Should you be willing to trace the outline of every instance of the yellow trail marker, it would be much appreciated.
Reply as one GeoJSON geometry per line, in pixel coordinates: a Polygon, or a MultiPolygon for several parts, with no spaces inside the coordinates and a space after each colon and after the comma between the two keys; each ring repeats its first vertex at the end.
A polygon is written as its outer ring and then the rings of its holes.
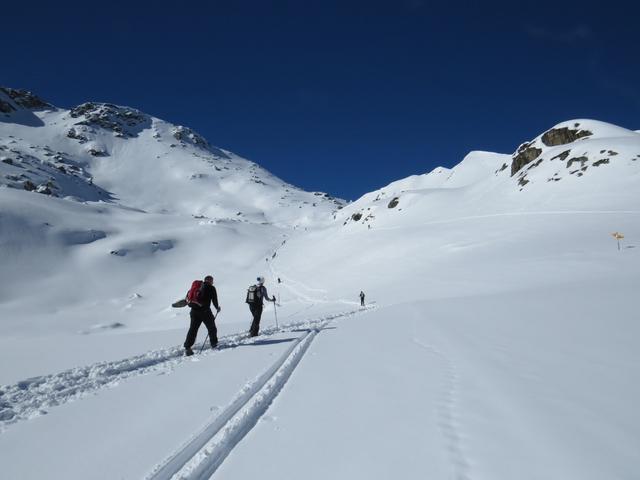
{"type": "Polygon", "coordinates": [[[624,235],[622,233],[618,232],[613,232],[611,235],[617,240],[618,248],[619,251],[620,249],[620,240],[623,239],[624,239],[624,235]]]}

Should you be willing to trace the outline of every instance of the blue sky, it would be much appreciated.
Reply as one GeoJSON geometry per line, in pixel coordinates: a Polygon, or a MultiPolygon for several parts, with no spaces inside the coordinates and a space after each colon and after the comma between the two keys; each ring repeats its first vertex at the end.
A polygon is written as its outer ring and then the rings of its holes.
{"type": "Polygon", "coordinates": [[[321,190],[350,200],[401,177],[427,172],[438,165],[452,167],[473,149],[511,153],[520,144],[562,120],[589,117],[640,130],[639,8],[636,2],[434,2],[414,0],[356,2],[346,1],[254,2],[241,0],[230,2],[42,2],[17,2],[2,7],[3,52],[0,61],[0,85],[30,89],[56,105],[69,107],[91,100],[131,106],[169,121],[196,129],[214,144],[254,160],[282,178],[307,190],[321,190]]]}

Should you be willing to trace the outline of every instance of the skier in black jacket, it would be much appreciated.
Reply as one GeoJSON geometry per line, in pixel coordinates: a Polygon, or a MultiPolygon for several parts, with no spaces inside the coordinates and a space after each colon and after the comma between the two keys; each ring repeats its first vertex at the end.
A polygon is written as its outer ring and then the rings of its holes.
{"type": "Polygon", "coordinates": [[[267,290],[264,284],[265,278],[261,276],[257,278],[256,291],[257,297],[256,301],[248,304],[253,317],[249,336],[253,337],[258,335],[260,321],[263,309],[263,300],[265,299],[275,303],[276,299],[274,295],[271,299],[268,296],[267,290]]]}
{"type": "Polygon", "coordinates": [[[218,342],[216,325],[214,316],[211,309],[211,303],[219,313],[221,309],[218,303],[217,293],[216,289],[213,285],[213,277],[209,275],[205,278],[200,291],[198,294],[198,303],[201,305],[194,304],[190,304],[191,309],[190,314],[190,327],[184,345],[185,351],[185,355],[189,356],[194,354],[192,347],[196,340],[198,330],[201,324],[204,323],[208,331],[212,349],[215,348],[218,342]]]}

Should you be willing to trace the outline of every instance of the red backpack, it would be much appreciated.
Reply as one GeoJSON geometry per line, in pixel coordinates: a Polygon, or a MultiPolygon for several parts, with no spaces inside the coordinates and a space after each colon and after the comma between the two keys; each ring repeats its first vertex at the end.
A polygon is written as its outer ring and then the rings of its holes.
{"type": "Polygon", "coordinates": [[[190,307],[202,307],[201,295],[203,291],[204,283],[202,280],[196,280],[192,282],[192,285],[188,292],[186,297],[187,305],[190,307]]]}

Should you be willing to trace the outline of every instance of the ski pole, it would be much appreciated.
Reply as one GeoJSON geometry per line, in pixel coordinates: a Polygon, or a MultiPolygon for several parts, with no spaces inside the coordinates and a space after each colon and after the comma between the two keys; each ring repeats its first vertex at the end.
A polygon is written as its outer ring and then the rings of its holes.
{"type": "Polygon", "coordinates": [[[274,301],[274,311],[276,326],[277,330],[279,330],[278,320],[277,315],[276,303],[274,301]]]}
{"type": "MultiPolygon", "coordinates": [[[[202,353],[203,350],[207,340],[208,340],[209,336],[208,332],[206,337],[200,349],[199,353],[202,353]]],[[[217,316],[218,315],[214,316],[214,323],[217,317],[217,316]]]]}
{"type": "Polygon", "coordinates": [[[200,349],[199,353],[202,353],[203,350],[207,340],[209,336],[208,332],[207,335],[200,349]]]}

